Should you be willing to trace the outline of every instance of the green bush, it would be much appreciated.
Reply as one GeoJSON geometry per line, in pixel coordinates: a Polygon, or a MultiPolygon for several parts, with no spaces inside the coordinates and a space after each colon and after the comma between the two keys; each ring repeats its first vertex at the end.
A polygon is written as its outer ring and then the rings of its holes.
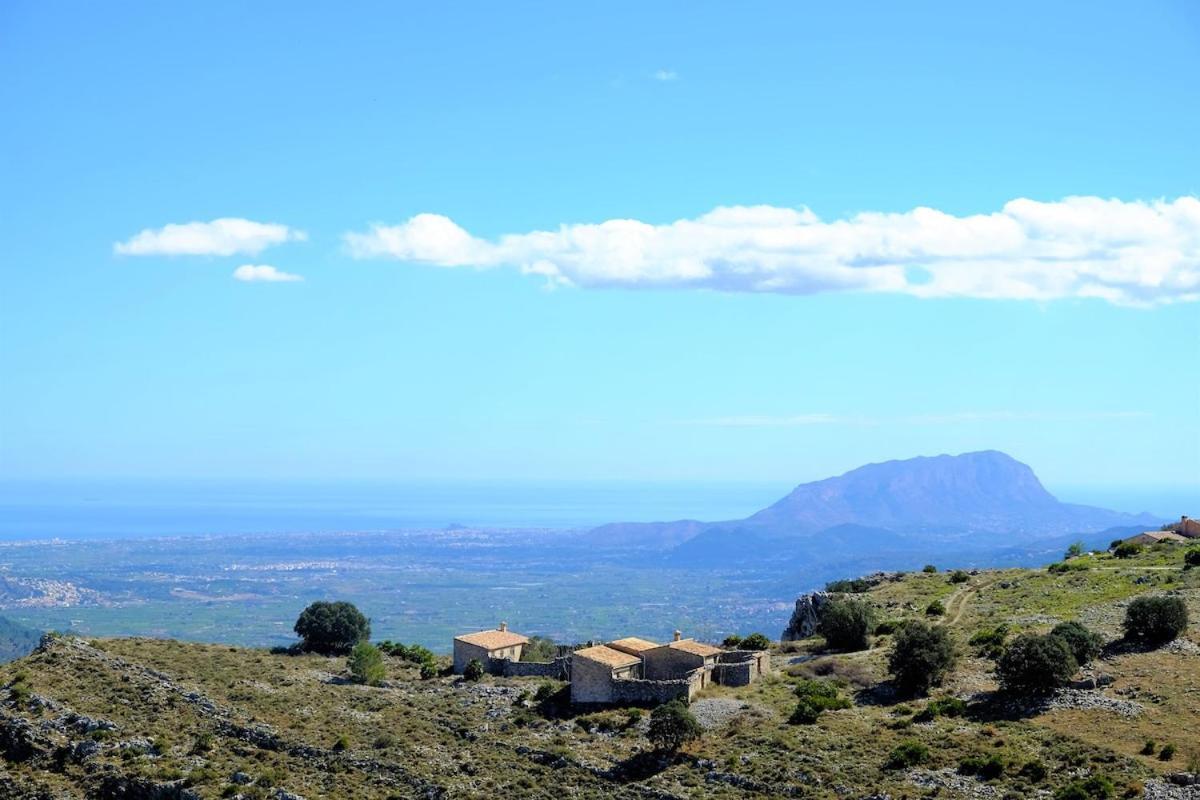
{"type": "Polygon", "coordinates": [[[739,648],[742,642],[742,637],[736,634],[731,634],[722,641],[722,646],[726,648],[735,649],[739,648]]]}
{"type": "Polygon", "coordinates": [[[370,631],[369,621],[354,605],[343,601],[334,602],[318,601],[311,604],[301,613],[294,626],[294,630],[302,639],[302,649],[326,655],[345,655],[359,642],[369,639],[370,631]]]}
{"type": "Polygon", "coordinates": [[[1004,651],[997,663],[996,671],[1002,690],[1015,693],[1044,693],[1066,685],[1078,669],[1078,665],[1067,643],[1060,637],[1027,633],[1017,637],[1004,651]]]}
{"type": "Polygon", "coordinates": [[[1054,800],[1105,800],[1112,797],[1114,790],[1111,780],[1103,776],[1093,776],[1083,781],[1075,781],[1059,789],[1054,796],[1054,800]]]}
{"type": "Polygon", "coordinates": [[[1051,630],[1050,635],[1061,638],[1071,651],[1078,665],[1082,666],[1087,664],[1100,655],[1104,639],[1098,634],[1091,631],[1078,622],[1071,621],[1058,624],[1051,630]]]}
{"type": "Polygon", "coordinates": [[[431,660],[420,664],[419,675],[422,680],[428,680],[437,677],[439,670],[437,663],[431,660]]]}
{"type": "Polygon", "coordinates": [[[927,616],[943,616],[945,613],[945,605],[939,600],[935,599],[927,606],[925,612],[927,616]]]}
{"type": "Polygon", "coordinates": [[[895,632],[901,625],[900,621],[892,619],[879,621],[875,626],[873,633],[878,636],[889,635],[895,632]]]}
{"type": "Polygon", "coordinates": [[[817,630],[825,639],[828,646],[834,649],[853,651],[868,649],[869,644],[868,636],[874,625],[874,610],[866,601],[846,598],[837,598],[827,603],[821,612],[817,630]]]}
{"type": "Polygon", "coordinates": [[[969,574],[962,570],[956,570],[948,576],[948,581],[953,584],[958,584],[967,582],[970,578],[969,574]]]}
{"type": "Polygon", "coordinates": [[[1169,743],[1165,744],[1159,752],[1158,759],[1165,762],[1173,760],[1176,750],[1175,745],[1169,743]]]}
{"type": "Polygon", "coordinates": [[[896,686],[902,691],[914,693],[926,693],[931,687],[940,685],[957,661],[957,655],[950,636],[944,628],[930,625],[920,621],[913,621],[900,628],[894,637],[888,663],[889,670],[893,675],[896,686]]]}
{"type": "Polygon", "coordinates": [[[887,761],[884,765],[886,769],[903,769],[912,767],[922,763],[928,759],[928,748],[923,744],[913,739],[903,742],[892,750],[887,761]]]}
{"type": "Polygon", "coordinates": [[[679,700],[673,700],[665,704],[659,706],[652,711],[647,736],[651,743],[656,749],[674,751],[686,743],[698,738],[702,732],[701,726],[684,703],[679,700]]]}
{"type": "Polygon", "coordinates": [[[974,775],[984,780],[993,780],[1003,775],[1006,765],[1003,759],[997,754],[992,754],[986,757],[973,756],[962,759],[959,763],[958,770],[962,775],[974,775]]]}
{"type": "Polygon", "coordinates": [[[1188,625],[1188,614],[1186,606],[1181,598],[1160,595],[1139,597],[1133,600],[1128,607],[1123,625],[1126,638],[1143,642],[1150,645],[1158,645],[1171,641],[1184,633],[1188,625]]]}
{"type": "Polygon", "coordinates": [[[975,649],[979,656],[994,659],[998,658],[1001,654],[1010,629],[1007,624],[1002,623],[995,627],[978,631],[970,638],[968,644],[975,649]]]}
{"type": "Polygon", "coordinates": [[[558,645],[551,638],[540,636],[532,636],[522,650],[521,661],[528,662],[551,662],[558,656],[558,645]]]}
{"type": "Polygon", "coordinates": [[[353,647],[348,658],[348,667],[353,680],[357,683],[373,686],[378,686],[386,676],[386,669],[381,652],[378,648],[365,641],[361,641],[353,647]]]}
{"type": "Polygon", "coordinates": [[[831,581],[826,584],[826,591],[829,593],[844,593],[859,594],[869,592],[873,585],[871,581],[861,578],[854,579],[846,579],[831,581]]]}
{"type": "Polygon", "coordinates": [[[931,564],[927,564],[922,568],[922,572],[927,573],[937,573],[938,571],[937,567],[931,564]]]}
{"type": "Polygon", "coordinates": [[[1152,755],[1156,752],[1157,748],[1156,742],[1153,740],[1147,740],[1139,753],[1143,755],[1152,755]]]}
{"type": "Polygon", "coordinates": [[[829,682],[803,679],[796,686],[794,692],[799,701],[789,720],[792,724],[811,724],[816,722],[822,712],[829,710],[845,709],[851,707],[850,700],[841,696],[837,686],[829,682]]]}
{"type": "Polygon", "coordinates": [[[1047,568],[1048,572],[1055,574],[1061,574],[1073,571],[1088,571],[1089,567],[1087,564],[1080,561],[1065,561],[1050,564],[1047,568]]]}
{"type": "Polygon", "coordinates": [[[1184,561],[1187,566],[1194,567],[1200,566],[1200,548],[1193,548],[1186,551],[1184,555],[1184,561]]]}
{"type": "Polygon", "coordinates": [[[331,748],[334,752],[342,752],[350,748],[350,741],[348,736],[344,734],[340,734],[336,739],[331,748]]]}
{"type": "Polygon", "coordinates": [[[1021,768],[1018,774],[1033,783],[1039,783],[1048,777],[1048,770],[1044,763],[1037,759],[1026,762],[1021,768]]]}
{"type": "Polygon", "coordinates": [[[1076,541],[1068,547],[1064,555],[1065,560],[1081,556],[1084,552],[1084,544],[1080,541],[1076,541]]]}
{"type": "Polygon", "coordinates": [[[465,667],[463,674],[464,679],[470,681],[477,681],[481,679],[485,673],[483,665],[478,659],[471,659],[465,667]]]}
{"type": "Polygon", "coordinates": [[[740,643],[741,649],[760,651],[767,650],[770,646],[770,640],[762,633],[755,632],[742,639],[740,643]]]}
{"type": "Polygon", "coordinates": [[[1119,558],[1129,558],[1137,555],[1141,553],[1143,549],[1142,545],[1132,542],[1122,542],[1114,549],[1113,554],[1119,558]]]}
{"type": "Polygon", "coordinates": [[[959,717],[966,713],[966,703],[961,699],[954,697],[947,697],[930,701],[920,712],[912,718],[917,722],[928,722],[940,716],[951,717],[959,717]]]}

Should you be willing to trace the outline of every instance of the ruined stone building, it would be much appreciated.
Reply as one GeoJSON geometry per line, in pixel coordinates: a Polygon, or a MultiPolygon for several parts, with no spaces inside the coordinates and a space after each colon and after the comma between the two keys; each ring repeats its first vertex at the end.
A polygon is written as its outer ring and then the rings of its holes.
{"type": "Polygon", "coordinates": [[[508,631],[507,623],[501,622],[497,629],[480,631],[455,637],[453,644],[453,669],[456,674],[462,674],[470,660],[478,660],[487,672],[497,672],[491,665],[491,661],[520,661],[524,646],[529,642],[528,637],[508,631]]]}

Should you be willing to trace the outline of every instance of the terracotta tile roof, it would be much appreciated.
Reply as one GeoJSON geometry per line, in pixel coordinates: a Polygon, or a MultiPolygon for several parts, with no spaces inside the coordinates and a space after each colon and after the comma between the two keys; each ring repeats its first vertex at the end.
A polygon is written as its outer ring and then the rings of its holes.
{"type": "Polygon", "coordinates": [[[605,645],[599,645],[574,651],[572,656],[589,660],[604,664],[614,669],[639,664],[642,660],[637,656],[624,652],[605,645]]]}
{"type": "Polygon", "coordinates": [[[627,637],[610,642],[607,646],[635,655],[647,650],[655,648],[659,646],[657,643],[637,637],[627,637]]]}
{"type": "Polygon", "coordinates": [[[1188,537],[1183,536],[1177,533],[1169,531],[1146,531],[1132,538],[1136,539],[1145,537],[1155,541],[1162,541],[1185,542],[1189,541],[1188,537]]]}
{"type": "Polygon", "coordinates": [[[528,643],[529,638],[509,631],[493,630],[485,630],[455,637],[456,640],[485,648],[490,651],[515,645],[528,643]]]}
{"type": "Polygon", "coordinates": [[[689,639],[670,642],[667,646],[679,650],[703,657],[713,656],[723,652],[720,648],[710,645],[705,644],[689,639]]]}

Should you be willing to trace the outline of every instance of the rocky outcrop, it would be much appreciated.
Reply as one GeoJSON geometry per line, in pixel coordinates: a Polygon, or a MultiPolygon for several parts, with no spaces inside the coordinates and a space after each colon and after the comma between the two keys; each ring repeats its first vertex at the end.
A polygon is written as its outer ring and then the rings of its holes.
{"type": "Polygon", "coordinates": [[[815,635],[819,621],[821,612],[830,599],[826,592],[820,591],[800,596],[796,601],[795,606],[787,627],[781,636],[781,640],[786,641],[803,639],[815,635]]]}

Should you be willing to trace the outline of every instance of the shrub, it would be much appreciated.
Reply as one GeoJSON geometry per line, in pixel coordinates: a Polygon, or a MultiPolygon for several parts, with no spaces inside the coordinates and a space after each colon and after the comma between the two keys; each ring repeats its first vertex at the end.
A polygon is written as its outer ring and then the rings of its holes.
{"type": "Polygon", "coordinates": [[[938,571],[937,567],[931,564],[927,564],[922,568],[922,572],[927,573],[937,573],[938,571]]]}
{"type": "Polygon", "coordinates": [[[722,646],[726,648],[735,649],[741,645],[742,641],[742,637],[736,634],[731,634],[722,641],[722,646]]]}
{"type": "Polygon", "coordinates": [[[1002,653],[1004,644],[1009,632],[1008,624],[1002,623],[994,628],[980,630],[971,637],[968,644],[976,649],[977,654],[983,657],[994,659],[998,658],[1002,653]]]}
{"type": "Polygon", "coordinates": [[[927,607],[925,611],[927,616],[943,616],[945,613],[945,605],[939,600],[934,599],[927,607]]]}
{"type": "Polygon", "coordinates": [[[1048,775],[1048,770],[1044,763],[1039,760],[1032,760],[1025,763],[1020,769],[1018,774],[1033,783],[1039,783],[1044,780],[1048,775]]]}
{"type": "Polygon", "coordinates": [[[846,579],[831,581],[826,584],[826,591],[830,593],[846,593],[859,594],[868,592],[873,586],[872,582],[866,579],[860,578],[854,579],[846,579]]]}
{"type": "Polygon", "coordinates": [[[889,635],[895,632],[900,626],[902,622],[892,619],[877,622],[873,632],[876,636],[889,635]]]}
{"type": "Polygon", "coordinates": [[[1175,755],[1176,749],[1173,744],[1167,743],[1169,744],[1164,745],[1159,752],[1158,759],[1161,761],[1171,761],[1175,755]]]}
{"type": "Polygon", "coordinates": [[[1098,634],[1091,631],[1078,622],[1071,621],[1058,624],[1051,630],[1050,635],[1061,638],[1071,651],[1078,665],[1082,666],[1087,664],[1100,655],[1104,639],[1098,634]]]}
{"type": "Polygon", "coordinates": [[[1076,541],[1068,547],[1064,555],[1065,560],[1080,556],[1084,553],[1084,544],[1080,541],[1076,541]]]}
{"type": "Polygon", "coordinates": [[[1152,755],[1156,752],[1157,748],[1156,742],[1153,740],[1147,740],[1139,753],[1143,755],[1152,755]]]}
{"type": "Polygon", "coordinates": [[[922,763],[928,759],[928,748],[922,743],[912,740],[903,742],[892,750],[885,765],[885,769],[902,769],[912,767],[922,763]]]}
{"type": "Polygon", "coordinates": [[[1158,645],[1171,641],[1183,633],[1188,627],[1188,612],[1183,600],[1177,597],[1159,596],[1146,596],[1134,599],[1127,609],[1123,625],[1126,638],[1133,640],[1139,640],[1151,645],[1158,645]]]}
{"type": "Polygon", "coordinates": [[[1192,567],[1200,566],[1200,548],[1192,548],[1185,552],[1184,557],[1185,565],[1192,567]]]}
{"type": "Polygon", "coordinates": [[[342,752],[350,748],[350,741],[348,736],[344,734],[340,734],[336,739],[331,748],[334,752],[342,752]]]}
{"type": "Polygon", "coordinates": [[[1079,667],[1069,646],[1062,638],[1050,635],[1022,634],[1009,645],[998,660],[996,670],[1002,690],[1013,692],[1044,693],[1067,684],[1079,667]]]}
{"type": "Polygon", "coordinates": [[[1143,549],[1142,545],[1132,542],[1121,542],[1113,551],[1114,555],[1119,558],[1129,558],[1137,555],[1141,553],[1143,549]]]}
{"type": "Polygon", "coordinates": [[[372,745],[375,749],[386,749],[395,745],[397,741],[395,736],[389,733],[382,733],[375,738],[372,745]]]}
{"type": "Polygon", "coordinates": [[[428,680],[438,676],[439,670],[436,662],[429,660],[431,661],[421,663],[419,670],[419,675],[422,680],[428,680]]]}
{"type": "Polygon", "coordinates": [[[948,581],[953,584],[958,584],[967,582],[970,578],[969,574],[962,570],[956,570],[950,574],[948,581]]]}
{"type": "Polygon", "coordinates": [[[1075,781],[1061,788],[1054,796],[1054,800],[1105,800],[1113,795],[1114,787],[1111,780],[1103,776],[1093,776],[1084,781],[1075,781]]]}
{"type": "Polygon", "coordinates": [[[817,630],[825,639],[828,646],[835,649],[851,651],[864,650],[869,646],[868,635],[873,628],[874,610],[869,604],[861,600],[839,598],[830,601],[822,610],[817,630]]]}
{"type": "Polygon", "coordinates": [[[959,763],[958,771],[962,774],[969,775],[975,775],[984,780],[993,780],[1003,775],[1006,766],[1004,760],[997,754],[992,754],[985,758],[975,756],[962,759],[959,763]]]}
{"type": "Polygon", "coordinates": [[[540,636],[532,636],[523,648],[520,661],[529,662],[547,662],[552,661],[558,656],[558,646],[551,638],[540,636]]]}
{"type": "Polygon", "coordinates": [[[1047,568],[1048,572],[1055,574],[1061,574],[1073,571],[1086,571],[1090,568],[1087,564],[1080,561],[1065,561],[1050,564],[1047,568]]]}
{"type": "Polygon", "coordinates": [[[947,697],[930,701],[923,710],[912,718],[917,722],[928,722],[940,716],[953,717],[962,716],[966,711],[966,703],[957,697],[947,697]]]}
{"type": "Polygon", "coordinates": [[[903,691],[915,693],[926,693],[931,687],[940,685],[956,662],[957,656],[952,641],[944,628],[932,626],[923,622],[915,621],[902,626],[895,636],[889,656],[889,671],[893,674],[897,687],[903,691]]]}
{"type": "Polygon", "coordinates": [[[345,655],[359,642],[367,640],[370,634],[369,620],[353,605],[343,601],[333,602],[319,601],[311,604],[301,613],[294,626],[294,630],[303,640],[302,646],[306,650],[327,655],[345,655]]]}
{"type": "Polygon", "coordinates": [[[353,647],[348,659],[348,668],[355,683],[378,686],[386,676],[386,669],[381,652],[378,648],[365,641],[361,641],[353,647]]]}
{"type": "Polygon", "coordinates": [[[690,741],[700,737],[702,730],[697,720],[681,700],[673,700],[665,704],[659,706],[652,711],[647,737],[656,749],[673,751],[690,741]]]}
{"type": "Polygon", "coordinates": [[[742,649],[760,651],[767,650],[770,646],[770,640],[762,633],[755,632],[742,639],[740,643],[742,649]]]}
{"type": "Polygon", "coordinates": [[[841,696],[837,686],[829,682],[804,679],[799,682],[794,691],[799,701],[789,720],[793,724],[811,724],[817,721],[823,711],[849,708],[851,704],[849,700],[841,696]]]}
{"type": "Polygon", "coordinates": [[[534,695],[534,700],[539,703],[548,700],[552,697],[559,691],[559,687],[551,683],[541,683],[534,695]]]}
{"type": "Polygon", "coordinates": [[[485,673],[483,665],[478,659],[471,659],[465,667],[463,674],[464,679],[470,681],[477,681],[481,679],[485,673]]]}

